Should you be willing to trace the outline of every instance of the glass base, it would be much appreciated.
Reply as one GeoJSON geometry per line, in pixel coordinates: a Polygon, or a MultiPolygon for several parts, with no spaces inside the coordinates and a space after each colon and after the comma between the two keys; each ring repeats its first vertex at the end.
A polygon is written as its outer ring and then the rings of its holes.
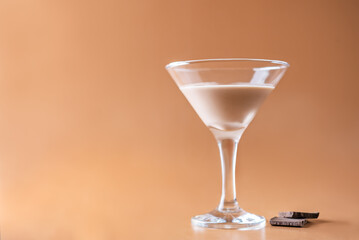
{"type": "Polygon", "coordinates": [[[251,230],[260,229],[265,227],[266,221],[264,217],[255,215],[247,212],[241,209],[234,211],[220,211],[216,209],[216,210],[206,214],[194,216],[191,221],[194,226],[209,228],[222,229],[230,229],[247,230],[251,230]]]}

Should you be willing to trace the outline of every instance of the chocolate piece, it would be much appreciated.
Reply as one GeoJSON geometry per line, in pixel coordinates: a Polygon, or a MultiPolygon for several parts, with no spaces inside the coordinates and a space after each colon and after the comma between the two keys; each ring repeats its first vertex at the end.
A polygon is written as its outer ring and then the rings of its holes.
{"type": "Polygon", "coordinates": [[[298,219],[288,218],[278,217],[274,217],[270,219],[270,224],[273,226],[280,226],[297,227],[303,227],[307,222],[307,220],[305,219],[298,219]]]}
{"type": "Polygon", "coordinates": [[[319,214],[319,212],[308,213],[306,212],[296,212],[290,211],[292,212],[279,212],[279,217],[293,218],[296,219],[314,219],[318,218],[319,214]]]}

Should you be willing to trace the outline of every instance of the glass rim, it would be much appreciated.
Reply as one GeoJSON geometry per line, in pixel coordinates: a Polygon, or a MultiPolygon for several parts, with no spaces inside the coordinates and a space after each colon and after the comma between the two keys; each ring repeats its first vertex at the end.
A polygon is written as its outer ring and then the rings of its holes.
{"type": "Polygon", "coordinates": [[[168,64],[164,67],[168,70],[177,67],[182,66],[199,63],[214,62],[223,62],[227,61],[236,62],[246,61],[259,62],[263,62],[275,64],[277,65],[273,66],[253,67],[241,67],[237,69],[253,69],[257,71],[258,70],[274,70],[287,68],[291,65],[290,64],[284,61],[278,60],[260,59],[250,58],[215,58],[211,59],[199,59],[193,60],[175,61],[168,64]]]}

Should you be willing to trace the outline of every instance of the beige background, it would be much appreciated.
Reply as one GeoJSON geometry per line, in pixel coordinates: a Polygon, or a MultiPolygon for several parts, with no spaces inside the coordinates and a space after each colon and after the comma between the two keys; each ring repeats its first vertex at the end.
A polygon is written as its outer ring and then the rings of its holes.
{"type": "Polygon", "coordinates": [[[359,1],[342,0],[304,1],[270,0],[262,1],[214,0],[64,1],[36,1],[2,0],[0,4],[0,134],[1,232],[3,240],[52,239],[83,240],[116,239],[355,239],[359,234],[358,146],[359,122],[359,66],[359,1]],[[220,197],[220,163],[215,141],[171,80],[164,67],[169,61],[221,57],[248,57],[287,60],[291,67],[275,91],[268,99],[243,137],[239,150],[237,185],[240,205],[247,210],[263,215],[268,219],[283,210],[321,211],[320,220],[303,229],[267,227],[263,230],[250,232],[197,230],[191,228],[189,220],[192,215],[205,212],[215,207],[220,197]]]}

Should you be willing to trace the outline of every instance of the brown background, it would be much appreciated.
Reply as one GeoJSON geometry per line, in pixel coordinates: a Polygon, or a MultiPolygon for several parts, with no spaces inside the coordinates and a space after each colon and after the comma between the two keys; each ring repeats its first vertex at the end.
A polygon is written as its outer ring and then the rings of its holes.
{"type": "Polygon", "coordinates": [[[1,232],[3,240],[52,239],[216,239],[354,239],[359,233],[358,181],[359,89],[359,6],[358,1],[340,0],[289,1],[285,0],[241,1],[234,0],[214,1],[205,0],[73,1],[36,1],[2,0],[0,4],[0,132],[1,232]],[[281,210],[321,211],[321,220],[304,229],[275,228],[268,226],[263,230],[255,232],[221,231],[200,231],[190,227],[189,216],[210,210],[218,204],[220,191],[220,163],[215,141],[171,80],[164,67],[169,61],[221,57],[245,57],[287,60],[292,66],[244,135],[240,145],[237,175],[237,186],[240,205],[247,210],[263,215],[268,219],[281,210]]]}

